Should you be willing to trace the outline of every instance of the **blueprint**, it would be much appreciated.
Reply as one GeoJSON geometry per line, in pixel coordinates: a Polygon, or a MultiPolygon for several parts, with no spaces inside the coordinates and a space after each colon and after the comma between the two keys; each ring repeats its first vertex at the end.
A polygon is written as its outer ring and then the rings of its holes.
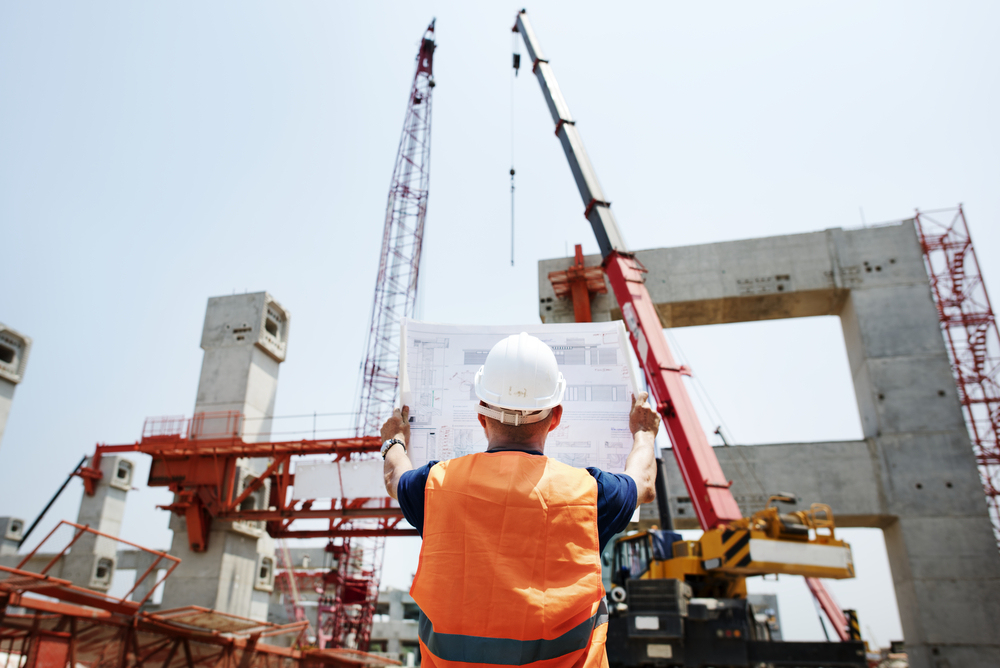
{"type": "Polygon", "coordinates": [[[563,401],[564,414],[560,426],[548,436],[544,454],[576,467],[594,466],[610,472],[622,472],[633,442],[628,426],[630,400],[636,386],[637,368],[622,322],[505,326],[455,326],[404,320],[401,326],[400,402],[410,407],[411,442],[407,452],[415,468],[433,460],[442,460],[487,450],[486,438],[475,411],[477,403],[473,379],[494,344],[512,334],[527,332],[545,341],[553,350],[568,386],[563,401]]]}

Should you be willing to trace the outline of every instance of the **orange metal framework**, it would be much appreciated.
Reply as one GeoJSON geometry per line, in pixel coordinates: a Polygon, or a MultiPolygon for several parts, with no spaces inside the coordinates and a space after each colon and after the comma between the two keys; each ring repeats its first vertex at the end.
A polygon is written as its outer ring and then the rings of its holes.
{"type": "Polygon", "coordinates": [[[186,518],[190,546],[193,551],[204,551],[207,547],[212,520],[265,522],[268,533],[275,538],[303,538],[361,536],[412,536],[418,533],[406,525],[401,527],[402,513],[388,497],[295,500],[291,497],[296,475],[292,471],[292,457],[330,455],[333,462],[345,462],[378,453],[381,445],[379,437],[368,437],[248,443],[241,438],[241,414],[235,411],[199,414],[188,420],[177,418],[147,418],[142,438],[134,443],[118,445],[98,444],[88,467],[82,467],[78,474],[83,478],[86,493],[93,495],[97,479],[101,479],[100,462],[104,454],[138,452],[152,456],[148,485],[166,486],[176,495],[174,503],[162,507],[186,518]],[[266,458],[270,461],[265,471],[238,490],[238,460],[247,458],[266,458]],[[271,485],[267,507],[258,509],[243,508],[244,502],[269,480],[271,485]],[[298,529],[291,527],[295,520],[327,520],[325,528],[298,529]],[[205,433],[206,425],[227,425],[217,433],[205,433]]]}
{"type": "Polygon", "coordinates": [[[548,276],[557,299],[572,298],[575,322],[592,322],[590,302],[592,294],[607,294],[607,287],[604,280],[604,269],[600,266],[585,266],[581,244],[576,244],[575,249],[574,264],[565,271],[550,272],[548,276]]]}
{"type": "Polygon", "coordinates": [[[164,668],[312,668],[322,666],[349,667],[399,665],[394,661],[351,650],[300,650],[268,644],[267,638],[300,632],[306,622],[278,625],[192,606],[150,613],[145,607],[149,594],[138,602],[127,599],[164,560],[171,565],[150,590],[151,594],[181,560],[163,552],[151,550],[80,525],[63,521],[15,568],[0,566],[0,652],[23,668],[50,668],[66,666],[94,668],[128,668],[155,665],[164,668]],[[134,587],[121,598],[81,587],[47,573],[87,533],[156,555],[155,564],[137,578],[134,587]],[[73,530],[73,538],[38,572],[25,570],[26,565],[63,526],[73,530]]]}
{"type": "Polygon", "coordinates": [[[172,572],[181,560],[161,551],[152,550],[82,525],[63,520],[52,529],[46,537],[13,568],[0,565],[0,604],[4,594],[18,596],[27,591],[80,605],[95,606],[112,613],[130,614],[136,612],[147,600],[152,593],[172,572]],[[132,588],[123,597],[115,597],[93,590],[77,586],[66,580],[49,575],[49,571],[58,563],[85,534],[90,534],[135,548],[156,556],[156,558],[143,574],[138,574],[132,588]],[[73,536],[63,548],[53,556],[39,572],[25,571],[25,567],[49,540],[65,527],[73,530],[73,536]],[[166,573],[149,588],[149,593],[139,601],[127,600],[146,579],[162,568],[166,573]],[[165,560],[170,566],[161,565],[165,560]]]}

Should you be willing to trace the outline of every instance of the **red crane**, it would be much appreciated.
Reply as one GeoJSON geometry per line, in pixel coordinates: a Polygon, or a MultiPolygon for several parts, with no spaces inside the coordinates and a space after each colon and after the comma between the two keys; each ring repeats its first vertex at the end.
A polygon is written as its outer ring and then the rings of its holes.
{"type": "MultiPolygon", "coordinates": [[[[672,448],[701,527],[706,530],[722,527],[743,518],[730,486],[701,426],[682,379],[690,371],[675,360],[664,337],[660,320],[644,282],[646,270],[632,252],[628,251],[609,202],[603,192],[572,116],[525,11],[521,9],[511,31],[520,34],[555,125],[555,134],[562,146],[585,207],[584,215],[590,223],[603,258],[602,265],[620,308],[636,355],[645,375],[652,403],[660,414],[672,444],[672,448]]],[[[850,639],[846,618],[820,580],[809,578],[809,587],[832,623],[841,640],[850,639]]],[[[567,294],[575,285],[574,306],[585,301],[585,291],[590,291],[581,252],[577,252],[577,263],[554,283],[555,291],[567,294]]],[[[520,57],[515,55],[514,68],[520,67],[520,57]]]]}
{"type": "MultiPolygon", "coordinates": [[[[356,435],[378,434],[383,422],[391,415],[397,398],[400,355],[400,322],[403,317],[412,317],[416,303],[420,261],[429,187],[432,93],[434,88],[433,65],[435,20],[432,20],[422,37],[387,201],[378,276],[376,281],[365,358],[361,370],[360,401],[356,424],[356,435]]],[[[339,546],[346,556],[336,582],[336,594],[320,615],[319,625],[333,638],[334,646],[368,649],[373,615],[376,609],[385,549],[385,535],[378,535],[367,538],[357,538],[352,546],[350,537],[343,537],[339,546]]],[[[374,523],[370,520],[357,520],[346,527],[364,531],[374,523]]]]}
{"type": "Polygon", "coordinates": [[[417,295],[418,279],[429,183],[432,95],[435,84],[433,77],[434,29],[435,23],[432,19],[422,39],[387,201],[379,268],[371,312],[365,359],[361,369],[360,405],[356,423],[356,435],[378,434],[383,422],[391,415],[397,395],[400,352],[399,329],[401,318],[413,315],[417,295]]]}

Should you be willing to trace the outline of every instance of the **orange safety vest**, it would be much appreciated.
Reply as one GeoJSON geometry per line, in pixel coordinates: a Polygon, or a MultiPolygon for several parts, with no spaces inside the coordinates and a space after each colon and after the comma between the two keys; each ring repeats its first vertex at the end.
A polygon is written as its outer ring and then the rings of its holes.
{"type": "Polygon", "coordinates": [[[423,540],[418,568],[410,592],[421,611],[419,630],[422,665],[461,668],[504,665],[530,665],[537,668],[564,667],[595,668],[608,666],[605,649],[607,614],[601,572],[597,518],[597,482],[588,472],[539,455],[511,451],[473,454],[439,463],[431,468],[425,488],[423,540]]]}

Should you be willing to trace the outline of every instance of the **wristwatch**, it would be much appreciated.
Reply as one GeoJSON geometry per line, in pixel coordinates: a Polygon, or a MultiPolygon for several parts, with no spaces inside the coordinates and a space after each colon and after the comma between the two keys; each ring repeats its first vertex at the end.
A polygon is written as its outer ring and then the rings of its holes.
{"type": "Polygon", "coordinates": [[[384,460],[386,456],[388,451],[393,445],[397,444],[401,445],[406,451],[406,446],[404,442],[399,439],[394,438],[384,442],[381,448],[380,453],[384,460]]]}

